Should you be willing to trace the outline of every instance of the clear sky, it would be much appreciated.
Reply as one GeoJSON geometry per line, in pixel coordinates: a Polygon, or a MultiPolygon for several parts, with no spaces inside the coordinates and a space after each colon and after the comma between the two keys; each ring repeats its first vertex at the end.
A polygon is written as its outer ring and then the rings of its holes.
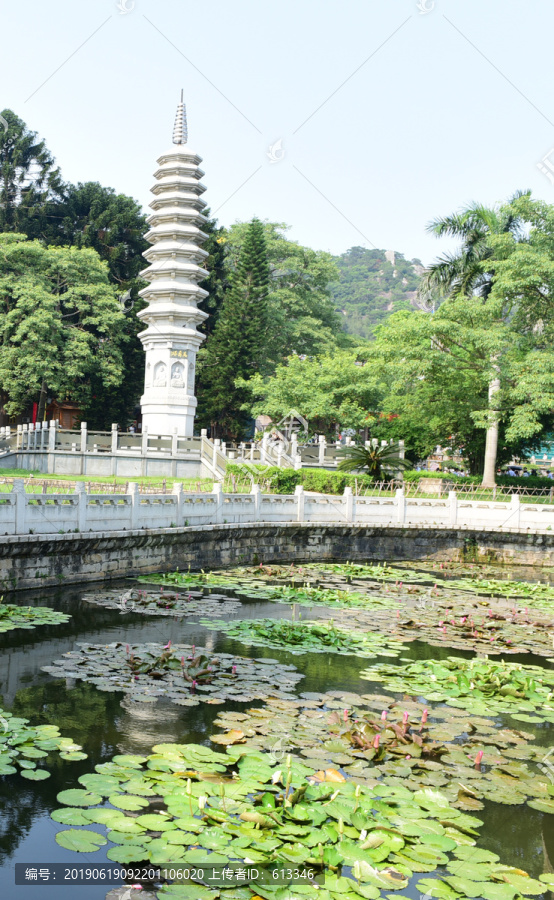
{"type": "Polygon", "coordinates": [[[426,222],[472,200],[493,204],[521,188],[531,188],[536,196],[554,203],[554,153],[550,180],[536,166],[554,147],[553,33],[554,5],[551,0],[246,0],[232,3],[215,0],[27,0],[19,3],[3,1],[0,108],[11,108],[45,139],[68,181],[96,180],[147,204],[156,158],[170,145],[175,109],[183,86],[188,110],[190,144],[204,158],[206,200],[224,225],[256,216],[290,224],[290,237],[315,248],[339,253],[354,245],[394,249],[427,262],[447,246],[425,233],[426,222]],[[266,156],[271,145],[275,162],[266,156]]]}

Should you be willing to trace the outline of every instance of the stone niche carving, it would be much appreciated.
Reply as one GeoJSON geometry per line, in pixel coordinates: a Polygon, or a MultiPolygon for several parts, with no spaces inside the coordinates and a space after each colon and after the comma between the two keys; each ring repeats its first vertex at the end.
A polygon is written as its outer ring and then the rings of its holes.
{"type": "Polygon", "coordinates": [[[187,392],[190,396],[194,394],[194,385],[195,369],[194,362],[189,362],[188,373],[187,392]]]}
{"type": "Polygon", "coordinates": [[[171,387],[181,389],[185,387],[184,374],[184,369],[182,363],[174,363],[171,370],[171,387]]]}
{"type": "Polygon", "coordinates": [[[158,362],[154,368],[154,376],[153,387],[165,387],[167,383],[167,365],[163,362],[158,362]]]}

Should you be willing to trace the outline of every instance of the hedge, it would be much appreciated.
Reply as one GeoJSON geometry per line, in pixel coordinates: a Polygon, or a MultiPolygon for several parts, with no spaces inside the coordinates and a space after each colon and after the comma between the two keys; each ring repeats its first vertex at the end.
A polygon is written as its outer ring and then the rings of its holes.
{"type": "Polygon", "coordinates": [[[371,476],[362,474],[356,475],[348,473],[306,468],[298,470],[259,466],[245,467],[241,465],[228,463],[226,470],[227,475],[242,477],[247,473],[253,475],[256,482],[269,482],[273,493],[293,494],[297,485],[301,485],[308,491],[330,494],[343,494],[345,487],[367,488],[374,482],[371,476]]]}

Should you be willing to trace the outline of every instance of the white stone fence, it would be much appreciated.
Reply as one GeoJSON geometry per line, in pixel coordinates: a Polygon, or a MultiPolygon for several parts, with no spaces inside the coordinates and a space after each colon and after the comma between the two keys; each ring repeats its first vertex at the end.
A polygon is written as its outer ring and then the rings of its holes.
{"type": "Polygon", "coordinates": [[[508,502],[483,502],[467,500],[453,492],[441,499],[407,498],[400,488],[395,495],[355,498],[350,487],[341,496],[305,493],[303,487],[297,487],[294,495],[266,495],[255,485],[250,494],[225,494],[218,483],[210,493],[184,493],[181,484],[175,483],[172,494],[140,494],[137,483],[131,483],[127,494],[87,494],[83,483],[77,484],[75,493],[42,495],[26,494],[23,479],[17,479],[10,493],[0,494],[0,534],[14,535],[132,531],[217,524],[292,523],[296,522],[434,528],[462,528],[483,530],[545,532],[554,529],[554,505],[521,502],[520,497],[514,494],[508,502]]]}

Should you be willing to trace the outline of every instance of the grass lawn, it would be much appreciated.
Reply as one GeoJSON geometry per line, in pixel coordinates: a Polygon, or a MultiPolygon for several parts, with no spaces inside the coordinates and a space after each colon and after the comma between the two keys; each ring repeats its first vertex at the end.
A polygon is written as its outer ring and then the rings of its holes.
{"type": "MultiPolygon", "coordinates": [[[[52,487],[47,488],[48,492],[58,492],[63,491],[62,484],[68,482],[67,492],[72,491],[74,482],[81,482],[96,486],[105,484],[108,492],[109,486],[116,485],[124,486],[131,481],[145,486],[158,487],[162,492],[165,481],[166,491],[170,492],[174,483],[182,483],[185,490],[194,490],[201,486],[201,490],[211,489],[213,485],[213,479],[207,478],[188,478],[149,476],[126,477],[114,476],[71,475],[49,474],[43,474],[37,471],[18,469],[0,468],[0,493],[11,491],[11,482],[1,483],[1,478],[24,478],[27,482],[25,487],[27,492],[42,492],[43,483],[52,482],[52,487]],[[35,479],[37,485],[32,485],[35,479]]],[[[97,492],[93,487],[93,492],[97,492]]]]}

